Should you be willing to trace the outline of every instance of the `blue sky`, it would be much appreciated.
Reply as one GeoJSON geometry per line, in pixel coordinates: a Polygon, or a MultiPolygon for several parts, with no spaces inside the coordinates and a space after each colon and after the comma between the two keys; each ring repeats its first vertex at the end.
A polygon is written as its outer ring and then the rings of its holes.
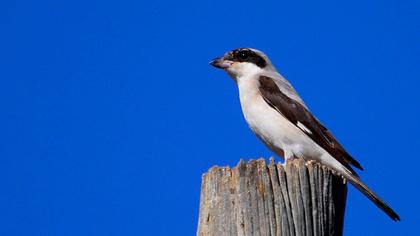
{"type": "Polygon", "coordinates": [[[208,61],[228,50],[239,47],[255,47],[266,52],[283,75],[291,81],[314,113],[364,166],[363,179],[401,215],[402,221],[395,224],[357,191],[350,187],[344,231],[346,235],[412,235],[418,231],[420,187],[420,176],[417,163],[420,144],[420,94],[420,5],[418,1],[281,1],[84,1],[3,1],[0,5],[0,23],[2,34],[0,41],[0,108],[0,184],[0,235],[194,235],[197,226],[201,174],[214,165],[235,165],[240,158],[268,157],[272,155],[249,130],[242,116],[235,84],[224,73],[209,66],[208,61]]]}

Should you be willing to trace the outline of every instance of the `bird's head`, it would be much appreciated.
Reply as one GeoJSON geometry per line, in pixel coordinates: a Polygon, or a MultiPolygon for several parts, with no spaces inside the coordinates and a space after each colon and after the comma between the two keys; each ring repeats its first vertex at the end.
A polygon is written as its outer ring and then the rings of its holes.
{"type": "Polygon", "coordinates": [[[226,53],[222,57],[216,58],[209,63],[217,68],[223,69],[235,80],[243,76],[249,76],[265,71],[270,71],[274,69],[270,61],[266,55],[262,52],[258,50],[250,48],[239,48],[230,51],[226,53]]]}

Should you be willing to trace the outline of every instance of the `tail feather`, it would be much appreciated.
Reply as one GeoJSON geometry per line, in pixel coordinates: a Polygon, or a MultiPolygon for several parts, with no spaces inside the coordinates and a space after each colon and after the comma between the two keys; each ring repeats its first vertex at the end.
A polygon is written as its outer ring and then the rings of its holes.
{"type": "Polygon", "coordinates": [[[371,200],[374,204],[385,212],[392,220],[396,221],[400,221],[400,218],[398,214],[386,203],[381,199],[370,189],[358,178],[352,175],[347,175],[349,176],[345,176],[350,183],[371,200]]]}
{"type": "Polygon", "coordinates": [[[341,163],[335,158],[331,156],[325,156],[320,158],[321,162],[322,163],[338,172],[344,177],[355,187],[367,197],[378,207],[386,213],[392,220],[396,221],[400,221],[400,218],[397,213],[393,210],[381,199],[367,186],[360,180],[357,174],[351,167],[346,166],[341,163]]]}

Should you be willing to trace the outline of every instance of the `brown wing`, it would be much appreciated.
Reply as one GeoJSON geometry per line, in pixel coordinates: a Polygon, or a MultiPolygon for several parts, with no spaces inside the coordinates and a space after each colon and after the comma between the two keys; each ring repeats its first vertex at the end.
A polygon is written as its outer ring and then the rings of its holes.
{"type": "Polygon", "coordinates": [[[270,77],[264,76],[260,76],[259,79],[260,84],[259,89],[260,92],[266,102],[308,135],[311,139],[328,152],[341,163],[348,168],[355,174],[357,174],[351,169],[350,164],[357,168],[363,170],[360,164],[353,157],[348,154],[342,146],[335,138],[328,129],[319,122],[303,105],[287,96],[282,92],[280,90],[275,82],[270,77]]]}

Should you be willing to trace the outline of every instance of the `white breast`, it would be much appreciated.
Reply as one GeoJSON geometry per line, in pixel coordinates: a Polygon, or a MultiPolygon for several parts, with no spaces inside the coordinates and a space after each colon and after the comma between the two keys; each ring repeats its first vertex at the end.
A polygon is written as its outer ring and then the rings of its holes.
{"type": "Polygon", "coordinates": [[[246,120],[253,132],[263,140],[268,146],[272,145],[285,151],[285,153],[292,153],[298,157],[321,155],[322,151],[319,146],[315,143],[298,128],[278,112],[267,104],[259,92],[257,79],[243,77],[238,79],[238,85],[242,110],[246,120]]]}

